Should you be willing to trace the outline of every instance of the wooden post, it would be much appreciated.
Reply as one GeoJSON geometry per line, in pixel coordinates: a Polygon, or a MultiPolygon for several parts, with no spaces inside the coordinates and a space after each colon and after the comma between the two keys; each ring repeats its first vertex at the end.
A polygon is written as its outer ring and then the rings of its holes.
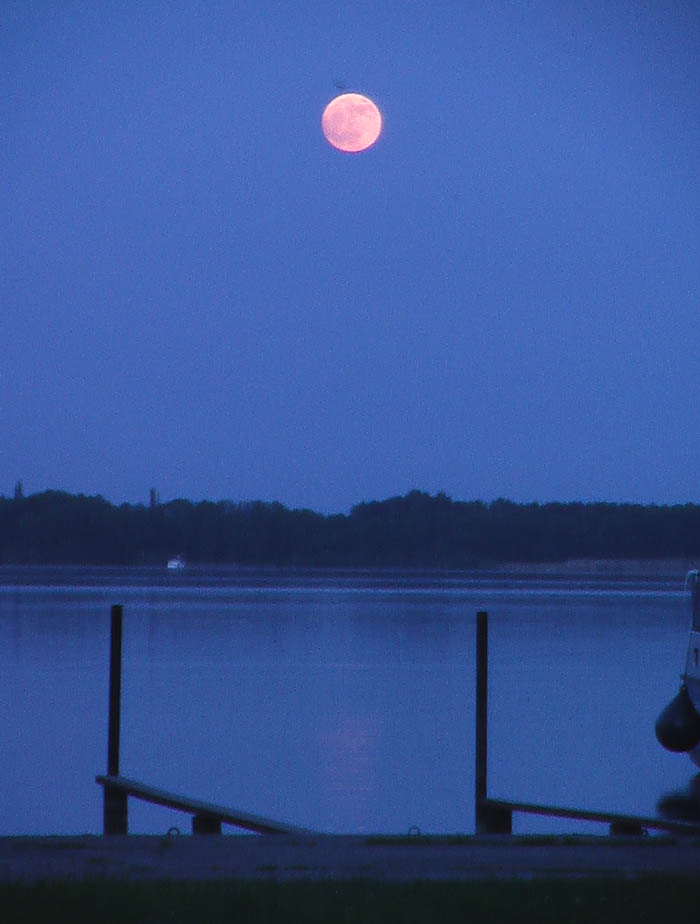
{"type": "Polygon", "coordinates": [[[512,830],[512,812],[507,809],[489,805],[487,801],[487,755],[488,733],[488,613],[480,610],[477,614],[476,635],[476,715],[475,762],[475,834],[510,834],[512,830]]]}
{"type": "Polygon", "coordinates": [[[119,776],[120,724],[121,668],[122,632],[122,617],[123,613],[121,605],[113,605],[111,609],[110,658],[109,691],[108,748],[108,775],[119,776]]]}
{"type": "MultiPolygon", "coordinates": [[[[111,609],[108,735],[108,757],[107,776],[119,776],[121,679],[122,623],[122,605],[113,605],[111,609]]],[[[127,814],[127,794],[106,784],[104,788],[104,801],[103,824],[105,834],[126,834],[128,829],[127,814]]]]}
{"type": "Polygon", "coordinates": [[[487,796],[487,734],[488,710],[488,613],[480,610],[477,614],[476,633],[476,704],[475,775],[475,826],[477,835],[485,832],[484,803],[487,796]]]}

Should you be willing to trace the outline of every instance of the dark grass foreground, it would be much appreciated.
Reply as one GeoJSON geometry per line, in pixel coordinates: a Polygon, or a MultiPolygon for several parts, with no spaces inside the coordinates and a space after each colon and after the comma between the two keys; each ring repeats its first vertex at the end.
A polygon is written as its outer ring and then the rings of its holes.
{"type": "Polygon", "coordinates": [[[253,922],[261,924],[268,922],[422,922],[471,922],[538,922],[594,922],[616,924],[695,919],[700,879],[673,877],[647,877],[635,880],[585,879],[458,883],[374,883],[370,881],[307,883],[214,882],[206,883],[133,883],[101,881],[0,885],[1,919],[9,924],[48,922],[55,924],[146,922],[153,924],[184,922],[253,922]]]}

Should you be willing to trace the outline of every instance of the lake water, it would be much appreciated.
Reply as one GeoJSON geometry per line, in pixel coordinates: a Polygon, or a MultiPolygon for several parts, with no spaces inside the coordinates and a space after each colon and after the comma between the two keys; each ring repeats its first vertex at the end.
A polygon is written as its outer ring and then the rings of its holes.
{"type": "MultiPolygon", "coordinates": [[[[474,832],[475,613],[489,611],[489,794],[518,800],[653,815],[660,795],[686,785],[695,772],[687,756],[667,754],[655,741],[654,724],[658,712],[677,691],[687,643],[689,604],[683,586],[684,575],[658,576],[489,572],[443,573],[341,573],[190,569],[177,573],[151,569],[0,568],[0,648],[2,767],[0,834],[101,833],[102,791],[93,778],[106,769],[110,605],[124,605],[121,773],[166,789],[332,833],[404,833],[416,825],[423,833],[474,832]]],[[[128,807],[132,833],[163,833],[173,825],[189,831],[188,816],[131,799],[128,807]]],[[[516,815],[514,831],[605,831],[599,826],[516,815]]]]}

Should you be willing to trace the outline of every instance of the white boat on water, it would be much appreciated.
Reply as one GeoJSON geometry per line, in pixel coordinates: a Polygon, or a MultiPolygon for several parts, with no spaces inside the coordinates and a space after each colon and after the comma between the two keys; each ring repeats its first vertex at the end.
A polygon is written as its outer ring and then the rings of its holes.
{"type": "Polygon", "coordinates": [[[687,752],[693,762],[700,767],[700,571],[691,569],[686,576],[686,584],[691,596],[691,622],[685,668],[681,678],[681,687],[679,693],[666,707],[659,716],[656,723],[656,736],[660,743],[669,750],[676,752],[687,752]]]}
{"type": "Polygon", "coordinates": [[[184,569],[186,567],[186,563],[182,556],[178,555],[167,560],[167,569],[172,571],[176,571],[184,569]]]}

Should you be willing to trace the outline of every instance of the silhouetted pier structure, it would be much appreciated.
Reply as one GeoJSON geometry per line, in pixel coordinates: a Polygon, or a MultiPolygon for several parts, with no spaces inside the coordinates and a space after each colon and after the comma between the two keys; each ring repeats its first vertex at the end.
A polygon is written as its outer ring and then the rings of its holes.
{"type": "Polygon", "coordinates": [[[239,810],[211,803],[170,792],[120,775],[119,767],[120,733],[122,621],[123,614],[122,605],[113,605],[111,611],[109,701],[108,740],[108,767],[106,775],[97,775],[96,782],[103,786],[104,796],[103,829],[105,835],[122,835],[128,833],[128,798],[132,797],[190,814],[192,818],[192,834],[220,834],[222,823],[263,834],[283,834],[310,835],[316,832],[239,810]]]}
{"type": "Polygon", "coordinates": [[[607,823],[611,835],[642,836],[648,828],[697,835],[700,831],[700,825],[655,817],[645,817],[621,813],[580,809],[572,807],[545,805],[500,798],[489,798],[487,788],[488,731],[488,613],[480,610],[477,614],[476,641],[476,726],[475,781],[475,824],[476,834],[512,834],[512,817],[515,812],[577,820],[607,823]]]}
{"type": "MultiPolygon", "coordinates": [[[[96,776],[96,782],[104,788],[103,830],[105,835],[122,835],[128,833],[128,798],[132,797],[191,814],[193,834],[220,834],[222,823],[263,834],[319,835],[316,831],[178,794],[120,775],[119,761],[120,737],[122,620],[122,606],[114,605],[111,610],[108,745],[108,774],[96,776]]],[[[477,835],[512,835],[512,817],[515,812],[587,821],[608,823],[611,835],[641,836],[648,828],[695,835],[700,834],[700,824],[660,818],[529,803],[509,799],[489,797],[487,784],[488,744],[488,612],[479,611],[476,618],[476,720],[475,749],[475,830],[477,835]]]]}

